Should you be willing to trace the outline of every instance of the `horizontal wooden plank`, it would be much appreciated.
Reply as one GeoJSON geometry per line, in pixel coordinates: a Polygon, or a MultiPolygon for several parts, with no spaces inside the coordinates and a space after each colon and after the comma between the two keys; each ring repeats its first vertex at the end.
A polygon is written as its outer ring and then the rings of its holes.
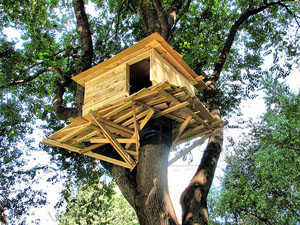
{"type": "Polygon", "coordinates": [[[184,107],[190,104],[187,102],[181,102],[183,103],[179,103],[173,106],[166,109],[155,115],[155,118],[157,118],[164,115],[168,114],[177,110],[179,110],[184,107]]]}
{"type": "Polygon", "coordinates": [[[104,115],[103,114],[103,118],[109,118],[114,115],[118,113],[127,108],[131,107],[131,106],[135,103],[131,101],[129,102],[128,102],[115,109],[108,113],[104,115]]]}
{"type": "Polygon", "coordinates": [[[77,129],[73,130],[69,133],[65,135],[61,138],[58,140],[56,141],[61,142],[65,142],[69,140],[82,132],[83,132],[88,129],[90,128],[88,127],[92,124],[88,123],[86,124],[80,125],[77,129]]]}
{"type": "Polygon", "coordinates": [[[89,152],[83,153],[83,154],[100,160],[108,162],[113,164],[118,165],[122,167],[128,168],[132,170],[136,164],[134,164],[134,166],[131,165],[125,162],[120,160],[114,159],[113,158],[98,154],[91,151],[87,151],[89,152]]]}
{"type": "Polygon", "coordinates": [[[61,143],[57,141],[48,139],[43,139],[41,143],[41,144],[57,147],[62,148],[75,152],[80,153],[78,152],[82,149],[77,147],[76,147],[66,144],[61,143]]]}
{"type": "MultiPolygon", "coordinates": [[[[90,141],[92,143],[110,143],[110,141],[109,140],[105,138],[101,138],[95,137],[96,138],[91,138],[90,141]]],[[[136,140],[134,139],[128,139],[120,138],[116,138],[116,140],[120,143],[135,143],[136,140]]]]}

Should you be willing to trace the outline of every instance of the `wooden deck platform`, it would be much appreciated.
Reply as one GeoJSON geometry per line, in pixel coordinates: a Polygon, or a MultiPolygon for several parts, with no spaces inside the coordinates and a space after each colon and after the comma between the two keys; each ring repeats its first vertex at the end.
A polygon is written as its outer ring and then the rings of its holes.
{"type": "Polygon", "coordinates": [[[202,141],[209,137],[213,130],[224,125],[224,122],[213,117],[196,97],[189,93],[186,89],[175,86],[165,82],[143,89],[138,92],[115,103],[107,105],[96,110],[90,111],[88,115],[82,118],[75,118],[71,119],[71,123],[41,142],[43,144],[66,149],[128,168],[132,170],[138,161],[139,141],[140,143],[139,133],[151,118],[157,118],[163,116],[169,118],[173,121],[173,128],[172,132],[173,136],[173,147],[181,143],[188,141],[200,136],[202,141]],[[111,144],[123,160],[112,158],[92,151],[106,144],[111,144]]]}

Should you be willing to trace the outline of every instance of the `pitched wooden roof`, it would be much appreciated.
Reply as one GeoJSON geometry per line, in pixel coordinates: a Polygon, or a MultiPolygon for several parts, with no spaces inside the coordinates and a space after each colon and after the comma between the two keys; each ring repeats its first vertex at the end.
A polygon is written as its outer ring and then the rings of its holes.
{"type": "Polygon", "coordinates": [[[72,79],[84,87],[86,82],[90,80],[102,73],[107,71],[116,66],[141,54],[150,50],[150,49],[154,49],[172,65],[191,81],[198,89],[205,89],[206,87],[205,83],[202,81],[203,77],[196,74],[182,59],[180,54],[171,48],[171,46],[157,33],[153,33],[153,34],[142,40],[136,44],[130,47],[119,53],[113,57],[73,77],[72,79]]]}

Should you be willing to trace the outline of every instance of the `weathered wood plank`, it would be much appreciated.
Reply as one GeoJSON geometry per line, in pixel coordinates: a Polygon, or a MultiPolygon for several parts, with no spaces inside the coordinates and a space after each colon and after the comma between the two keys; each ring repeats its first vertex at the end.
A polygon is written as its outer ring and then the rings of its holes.
{"type": "Polygon", "coordinates": [[[178,133],[175,138],[174,140],[173,138],[172,147],[173,147],[175,146],[177,141],[181,135],[188,125],[192,118],[192,116],[189,116],[181,125],[178,131],[178,133]]]}
{"type": "Polygon", "coordinates": [[[120,155],[126,163],[127,162],[130,166],[134,167],[136,164],[135,162],[120,144],[114,137],[113,135],[106,127],[103,123],[97,120],[96,116],[93,111],[90,111],[89,113],[97,125],[103,130],[104,134],[108,140],[109,140],[112,145],[120,155]]]}
{"type": "Polygon", "coordinates": [[[113,110],[110,112],[104,115],[103,118],[109,118],[114,115],[129,107],[130,107],[135,103],[131,101],[129,102],[124,104],[117,108],[118,109],[113,110]]]}
{"type": "Polygon", "coordinates": [[[209,138],[211,134],[208,134],[206,135],[199,140],[194,143],[189,147],[176,156],[168,162],[168,166],[169,166],[175,162],[183,156],[192,150],[207,139],[208,138],[209,138]]]}
{"type": "Polygon", "coordinates": [[[61,138],[56,141],[63,143],[61,142],[65,142],[69,140],[75,136],[88,129],[90,128],[88,127],[92,124],[88,123],[86,124],[81,125],[79,128],[78,128],[72,131],[61,138]]]}
{"type": "Polygon", "coordinates": [[[181,102],[183,103],[179,103],[173,106],[166,109],[155,115],[155,118],[157,118],[161,116],[163,116],[170,113],[180,109],[190,104],[187,102],[181,102]]]}
{"type": "MultiPolygon", "coordinates": [[[[109,143],[111,142],[107,139],[105,138],[95,137],[90,139],[90,143],[109,143]]],[[[136,141],[136,139],[128,139],[120,138],[116,138],[116,140],[120,143],[135,143],[136,141]]]]}
{"type": "Polygon", "coordinates": [[[77,147],[76,147],[66,144],[61,143],[57,141],[48,139],[43,139],[41,143],[41,144],[48,145],[56,147],[62,148],[75,152],[80,153],[78,152],[82,149],[77,147]]]}

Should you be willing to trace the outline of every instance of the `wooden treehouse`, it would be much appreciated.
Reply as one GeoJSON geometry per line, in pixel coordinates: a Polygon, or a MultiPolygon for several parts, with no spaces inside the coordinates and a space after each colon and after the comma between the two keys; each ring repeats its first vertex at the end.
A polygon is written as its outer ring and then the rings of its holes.
{"type": "Polygon", "coordinates": [[[198,137],[203,137],[169,163],[173,162],[185,153],[208,138],[214,129],[223,126],[223,122],[213,117],[197,98],[194,94],[206,88],[203,77],[199,76],[182,60],[181,55],[171,48],[168,44],[158,33],[154,33],[138,43],[121,52],[115,56],[73,77],[74,81],[85,87],[83,114],[81,118],[70,118],[70,124],[42,141],[43,144],[66,149],[131,169],[137,164],[140,138],[139,133],[151,118],[166,117],[171,119],[173,123],[173,147],[179,144],[198,137]],[[116,158],[102,154],[98,149],[105,144],[111,144],[120,157],[116,158]]]}

